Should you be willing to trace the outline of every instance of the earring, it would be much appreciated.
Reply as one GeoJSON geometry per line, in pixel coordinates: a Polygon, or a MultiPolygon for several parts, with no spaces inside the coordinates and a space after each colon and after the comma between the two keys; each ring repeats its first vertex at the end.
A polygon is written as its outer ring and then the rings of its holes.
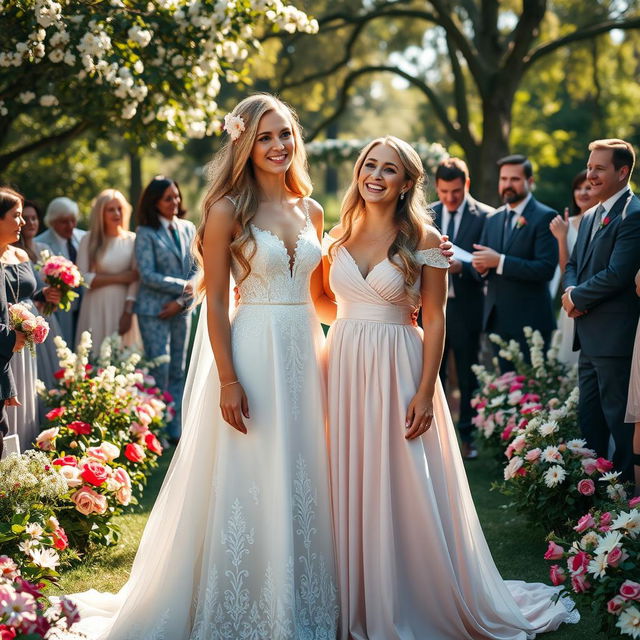
{"type": "Polygon", "coordinates": [[[405,196],[405,192],[403,190],[400,195],[400,200],[404,200],[405,196]]]}

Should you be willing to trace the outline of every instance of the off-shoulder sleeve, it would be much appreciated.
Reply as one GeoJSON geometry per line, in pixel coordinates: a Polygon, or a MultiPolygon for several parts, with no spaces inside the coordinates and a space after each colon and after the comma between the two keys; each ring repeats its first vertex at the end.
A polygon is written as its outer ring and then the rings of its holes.
{"type": "Polygon", "coordinates": [[[450,265],[447,257],[443,256],[439,248],[431,248],[424,250],[416,251],[415,254],[419,263],[423,265],[444,269],[448,269],[450,265]]]}

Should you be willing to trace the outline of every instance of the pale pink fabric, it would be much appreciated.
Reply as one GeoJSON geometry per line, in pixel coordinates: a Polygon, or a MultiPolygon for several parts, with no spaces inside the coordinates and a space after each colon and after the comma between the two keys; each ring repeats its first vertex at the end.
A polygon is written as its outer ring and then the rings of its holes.
{"type": "MultiPolygon", "coordinates": [[[[576,611],[571,617],[562,603],[552,604],[553,588],[541,584],[505,583],[496,569],[477,517],[445,398],[439,382],[434,401],[435,417],[432,428],[421,438],[408,442],[404,437],[405,411],[417,387],[422,367],[422,332],[410,324],[411,307],[405,294],[402,274],[387,260],[380,263],[364,278],[347,250],[340,247],[333,259],[329,280],[338,302],[338,319],[330,330],[328,345],[328,401],[332,491],[342,613],[342,640],[403,640],[524,639],[542,631],[555,629],[564,621],[579,619],[576,611]]],[[[438,250],[419,253],[424,263],[445,268],[438,250]]]]}
{"type": "Polygon", "coordinates": [[[632,423],[640,422],[640,321],[639,321],[636,334],[633,353],[629,389],[628,402],[626,412],[625,421],[632,423]]]}

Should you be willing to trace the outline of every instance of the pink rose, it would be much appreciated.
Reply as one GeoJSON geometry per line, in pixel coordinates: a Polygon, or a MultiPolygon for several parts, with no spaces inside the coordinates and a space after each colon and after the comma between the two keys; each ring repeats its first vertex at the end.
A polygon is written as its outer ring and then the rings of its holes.
{"type": "Polygon", "coordinates": [[[32,333],[33,339],[36,344],[41,344],[45,341],[48,336],[49,332],[49,326],[47,325],[37,324],[32,333]]]}
{"type": "Polygon", "coordinates": [[[105,456],[107,462],[111,462],[115,459],[120,456],[120,450],[117,446],[110,442],[103,441],[99,448],[105,456]]]}
{"type": "Polygon", "coordinates": [[[147,448],[149,450],[157,455],[161,455],[163,451],[162,447],[158,438],[151,432],[147,432],[144,438],[144,441],[147,448]]]}
{"type": "Polygon", "coordinates": [[[77,457],[70,455],[65,455],[67,456],[57,458],[53,460],[53,465],[56,466],[73,466],[73,467],[77,466],[77,457]]]}
{"type": "Polygon", "coordinates": [[[561,584],[566,581],[566,576],[565,572],[562,568],[557,565],[552,565],[550,568],[550,578],[553,585],[557,586],[561,584]]]}
{"type": "Polygon", "coordinates": [[[530,450],[526,453],[524,457],[526,461],[533,462],[537,461],[540,457],[541,453],[541,449],[539,448],[535,448],[530,450]]]}
{"type": "Polygon", "coordinates": [[[584,471],[587,475],[591,475],[597,470],[596,460],[592,458],[584,458],[581,462],[584,471]]]}
{"type": "Polygon", "coordinates": [[[88,486],[84,486],[71,495],[71,500],[75,503],[77,511],[86,516],[93,514],[91,513],[103,514],[107,509],[107,501],[106,497],[98,493],[89,487],[88,486]]]}
{"type": "Polygon", "coordinates": [[[581,551],[569,557],[568,562],[568,567],[572,575],[584,574],[587,570],[591,558],[585,551],[581,551]]]}
{"type": "Polygon", "coordinates": [[[628,557],[628,554],[622,550],[621,546],[616,546],[608,553],[607,558],[607,562],[611,567],[616,567],[628,557]]]}
{"type": "Polygon", "coordinates": [[[101,447],[89,447],[86,451],[86,456],[95,460],[102,462],[108,462],[108,456],[105,450],[101,447]]]}
{"type": "Polygon", "coordinates": [[[579,492],[583,495],[588,496],[595,494],[595,485],[592,479],[583,479],[578,482],[577,488],[579,492]]]}
{"type": "Polygon", "coordinates": [[[35,443],[38,448],[44,451],[51,451],[55,450],[55,439],[59,433],[59,428],[53,427],[54,428],[47,429],[41,432],[37,437],[35,443]]]}
{"type": "Polygon", "coordinates": [[[590,528],[595,527],[596,525],[595,521],[592,515],[589,513],[583,516],[579,519],[578,524],[573,528],[576,532],[581,533],[585,531],[590,528]]]}
{"type": "Polygon", "coordinates": [[[89,460],[82,468],[81,476],[84,481],[95,486],[100,486],[106,481],[109,476],[109,471],[100,462],[89,460]]]}
{"type": "Polygon", "coordinates": [[[624,599],[629,600],[640,600],[640,585],[636,582],[629,580],[625,580],[625,582],[621,585],[620,590],[620,594],[624,599]]]}
{"type": "Polygon", "coordinates": [[[563,547],[560,546],[554,542],[550,540],[548,548],[544,556],[544,559],[549,560],[555,560],[563,558],[564,551],[563,547]]]}
{"type": "Polygon", "coordinates": [[[601,457],[596,460],[596,469],[601,473],[605,473],[609,471],[613,468],[613,462],[601,457]]]}
{"type": "Polygon", "coordinates": [[[130,434],[137,437],[142,436],[149,431],[148,427],[137,422],[132,422],[129,428],[130,434]]]}
{"type": "Polygon", "coordinates": [[[509,440],[514,429],[514,425],[507,425],[501,434],[501,438],[504,442],[505,441],[509,440]]]}
{"type": "Polygon", "coordinates": [[[64,414],[65,410],[65,407],[58,407],[51,410],[45,415],[46,419],[52,421],[60,417],[64,414]]]}
{"type": "Polygon", "coordinates": [[[121,467],[117,467],[114,472],[114,479],[123,486],[130,488],[131,486],[131,480],[127,470],[121,467]]]}
{"type": "Polygon", "coordinates": [[[606,512],[600,515],[599,521],[600,525],[602,525],[607,526],[611,524],[612,520],[612,516],[610,512],[606,512]]]}
{"type": "Polygon", "coordinates": [[[571,581],[574,592],[578,593],[582,593],[587,591],[591,586],[584,574],[572,576],[571,581]]]}
{"type": "Polygon", "coordinates": [[[610,614],[615,615],[619,615],[626,600],[620,596],[616,596],[607,602],[607,610],[610,614]]]}
{"type": "Polygon", "coordinates": [[[632,508],[636,507],[639,503],[640,505],[640,495],[629,500],[629,507],[632,508]]]}
{"type": "Polygon", "coordinates": [[[128,487],[124,486],[119,488],[116,492],[116,499],[120,505],[126,506],[130,503],[132,496],[132,490],[128,487]]]}
{"type": "Polygon", "coordinates": [[[24,333],[30,334],[33,332],[37,325],[35,317],[31,318],[27,318],[23,320],[21,327],[24,333]]]}

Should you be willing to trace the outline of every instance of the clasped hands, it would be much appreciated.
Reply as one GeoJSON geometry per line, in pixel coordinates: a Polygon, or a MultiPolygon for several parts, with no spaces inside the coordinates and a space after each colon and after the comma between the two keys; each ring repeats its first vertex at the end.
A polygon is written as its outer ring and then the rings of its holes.
{"type": "Polygon", "coordinates": [[[581,311],[576,308],[574,303],[573,303],[569,294],[575,287],[571,286],[566,288],[563,294],[561,299],[562,305],[569,318],[576,318],[581,316],[587,313],[587,311],[581,311]]]}

